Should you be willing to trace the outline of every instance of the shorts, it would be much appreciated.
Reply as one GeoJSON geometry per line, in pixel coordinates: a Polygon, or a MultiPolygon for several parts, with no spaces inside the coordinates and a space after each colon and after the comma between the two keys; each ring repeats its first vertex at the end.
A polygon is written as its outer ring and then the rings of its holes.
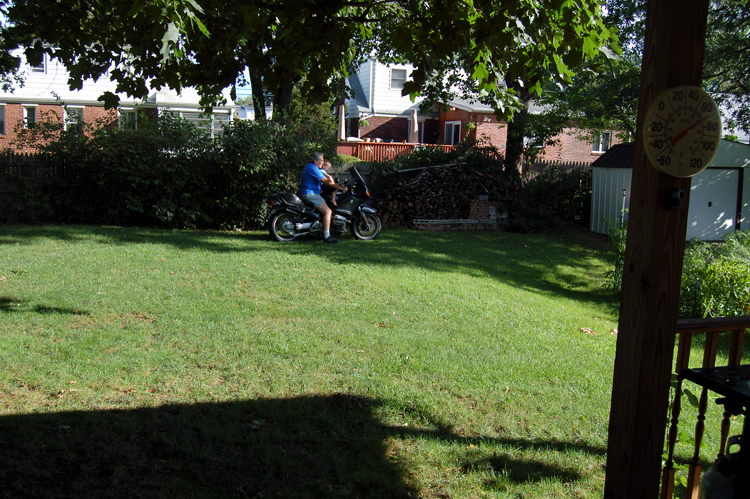
{"type": "Polygon", "coordinates": [[[325,204],[325,201],[320,194],[310,193],[309,193],[299,195],[304,200],[313,204],[316,208],[322,204],[325,204]]]}

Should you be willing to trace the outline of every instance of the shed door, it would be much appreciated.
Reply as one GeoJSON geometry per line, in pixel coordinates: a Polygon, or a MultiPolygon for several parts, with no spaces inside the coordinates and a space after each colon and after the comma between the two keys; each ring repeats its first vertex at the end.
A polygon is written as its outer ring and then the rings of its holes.
{"type": "Polygon", "coordinates": [[[686,239],[690,240],[694,238],[710,241],[720,240],[726,234],[736,230],[737,198],[738,193],[739,171],[726,169],[707,169],[692,178],[687,232],[686,239]]]}

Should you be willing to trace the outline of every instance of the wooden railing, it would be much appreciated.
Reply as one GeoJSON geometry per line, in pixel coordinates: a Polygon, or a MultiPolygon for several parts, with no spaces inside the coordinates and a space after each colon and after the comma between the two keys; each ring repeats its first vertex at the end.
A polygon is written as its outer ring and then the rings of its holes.
{"type": "MultiPolygon", "coordinates": [[[[681,373],[685,368],[696,367],[689,365],[691,347],[694,335],[705,334],[704,351],[701,367],[707,368],[715,367],[718,346],[721,333],[730,335],[728,358],[727,365],[739,365],[742,359],[745,330],[750,327],[750,316],[679,320],[677,327],[677,357],[675,365],[675,373],[678,377],[671,409],[671,416],[669,430],[667,436],[667,453],[662,475],[661,499],[672,499],[674,492],[675,475],[674,460],[674,450],[677,439],[679,418],[682,404],[682,390],[683,380],[681,373]]],[[[708,400],[708,392],[706,388],[702,388],[698,404],[698,414],[695,426],[695,441],[693,455],[690,461],[685,499],[695,499],[699,498],[701,477],[700,450],[703,438],[708,400]]],[[[725,454],[730,428],[730,413],[724,412],[722,418],[718,457],[725,454]]]]}
{"type": "Polygon", "coordinates": [[[372,162],[379,162],[393,159],[400,155],[408,153],[418,147],[433,148],[440,148],[447,152],[456,148],[453,146],[438,145],[428,144],[406,143],[367,142],[339,142],[337,148],[337,154],[344,155],[353,156],[363,161],[372,162]]]}

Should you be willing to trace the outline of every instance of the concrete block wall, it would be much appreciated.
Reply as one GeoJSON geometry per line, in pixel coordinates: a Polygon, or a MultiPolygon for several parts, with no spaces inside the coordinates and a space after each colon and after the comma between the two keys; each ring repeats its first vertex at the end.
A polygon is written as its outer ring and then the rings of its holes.
{"type": "Polygon", "coordinates": [[[471,230],[499,230],[503,229],[504,225],[502,218],[498,212],[499,204],[495,201],[489,201],[486,196],[479,196],[478,198],[471,201],[469,212],[469,218],[465,219],[438,220],[422,219],[418,219],[411,221],[417,230],[444,231],[471,230]]]}

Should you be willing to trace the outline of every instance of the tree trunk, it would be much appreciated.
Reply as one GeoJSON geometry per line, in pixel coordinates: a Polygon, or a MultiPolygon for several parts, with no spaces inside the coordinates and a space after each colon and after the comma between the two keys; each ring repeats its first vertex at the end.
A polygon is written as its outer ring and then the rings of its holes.
{"type": "Polygon", "coordinates": [[[292,96],[292,92],[295,84],[294,82],[290,82],[276,88],[274,99],[273,120],[280,122],[289,114],[291,108],[292,96]]]}
{"type": "Polygon", "coordinates": [[[265,95],[261,72],[257,69],[251,69],[249,73],[252,90],[252,97],[256,122],[257,121],[262,121],[266,119],[265,107],[266,107],[265,95]]]}
{"type": "Polygon", "coordinates": [[[519,97],[523,103],[522,111],[516,114],[508,126],[506,141],[505,168],[518,170],[519,175],[523,173],[524,157],[524,141],[526,129],[526,123],[531,100],[531,94],[521,87],[517,82],[508,87],[515,89],[519,97]]]}

